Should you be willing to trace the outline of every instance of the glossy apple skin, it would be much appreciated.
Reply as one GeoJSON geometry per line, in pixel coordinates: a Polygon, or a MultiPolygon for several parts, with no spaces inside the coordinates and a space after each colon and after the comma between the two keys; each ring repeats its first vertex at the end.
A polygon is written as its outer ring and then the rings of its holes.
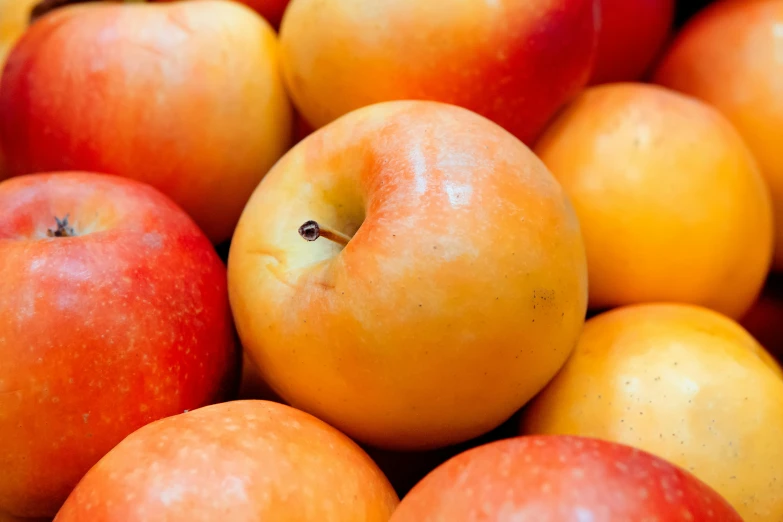
{"type": "Polygon", "coordinates": [[[783,71],[780,66],[780,27],[783,22],[783,1],[741,0],[716,2],[697,15],[684,27],[663,58],[654,76],[654,82],[701,99],[721,110],[734,124],[758,160],[772,193],[775,211],[776,246],[774,267],[776,271],[783,271],[783,151],[780,138],[783,125],[783,99],[780,95],[780,85],[783,80],[783,71]]]}
{"type": "Polygon", "coordinates": [[[783,459],[783,379],[780,367],[747,332],[734,321],[707,309],[683,305],[648,304],[616,309],[591,319],[586,324],[578,345],[560,373],[529,406],[522,417],[523,432],[527,434],[565,434],[595,437],[631,445],[650,452],[686,469],[724,496],[737,510],[746,522],[775,522],[783,519],[783,491],[778,485],[783,459]]]}
{"type": "Polygon", "coordinates": [[[314,417],[285,405],[263,401],[234,401],[171,417],[149,425],[132,434],[104,457],[84,478],[70,496],[56,517],[55,522],[213,522],[219,520],[235,522],[279,521],[316,522],[387,522],[399,500],[387,479],[364,451],[343,434],[314,417]]]}
{"type": "Polygon", "coordinates": [[[155,186],[184,208],[216,244],[230,237],[244,204],[264,174],[288,147],[292,138],[291,111],[279,72],[276,37],[272,28],[250,9],[237,3],[208,0],[167,4],[132,4],[90,3],[61,8],[42,18],[28,30],[10,55],[0,89],[0,136],[6,155],[10,175],[56,170],[87,170],[135,178],[155,186]]]}
{"type": "Polygon", "coordinates": [[[580,220],[587,251],[591,309],[602,310],[618,306],[650,302],[680,302],[706,306],[737,319],[742,316],[758,297],[771,265],[774,246],[773,213],[770,192],[751,152],[733,125],[719,111],[700,101],[663,87],[638,83],[618,83],[587,88],[560,112],[536,145],[535,151],[568,193],[580,220]]]}
{"type": "Polygon", "coordinates": [[[543,387],[564,362],[575,343],[584,320],[587,292],[585,255],[578,223],[558,183],[529,149],[497,125],[465,109],[432,101],[386,102],[360,109],[308,136],[283,157],[256,190],[242,216],[229,254],[229,283],[232,308],[242,343],[266,382],[288,403],[318,416],[359,441],[390,449],[428,449],[471,439],[499,425],[543,387]],[[297,234],[299,226],[312,219],[353,236],[345,248],[324,238],[309,243],[297,234]]]}
{"type": "Polygon", "coordinates": [[[590,82],[593,85],[613,82],[641,80],[652,66],[670,37],[675,9],[675,0],[601,0],[601,18],[596,56],[590,82]]]}
{"type": "Polygon", "coordinates": [[[586,84],[591,71],[597,39],[596,17],[598,12],[597,0],[459,0],[446,7],[438,2],[413,0],[293,0],[289,6],[280,31],[283,70],[292,99],[307,121],[317,128],[352,110],[374,103],[391,100],[420,99],[439,101],[466,107],[493,120],[527,143],[531,143],[555,111],[586,84]]]}
{"type": "Polygon", "coordinates": [[[61,173],[17,177],[0,183],[0,380],[0,510],[18,516],[53,516],[82,475],[119,441],[139,427],[157,419],[230,398],[236,390],[238,359],[226,289],[225,270],[208,240],[187,215],[155,189],[128,179],[84,173],[61,173]],[[55,226],[54,216],[69,216],[77,237],[47,237],[47,230],[55,226]]]}
{"type": "Polygon", "coordinates": [[[743,522],[738,514],[720,495],[689,473],[655,456],[627,446],[588,438],[564,436],[532,436],[508,439],[475,448],[453,458],[423,479],[402,501],[390,522],[512,522],[522,520],[541,522],[620,522],[650,520],[668,521],[743,522]]]}

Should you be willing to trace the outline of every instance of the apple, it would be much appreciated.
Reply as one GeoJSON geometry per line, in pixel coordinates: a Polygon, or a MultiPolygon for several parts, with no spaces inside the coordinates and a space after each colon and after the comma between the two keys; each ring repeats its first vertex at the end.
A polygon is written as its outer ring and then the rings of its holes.
{"type": "Polygon", "coordinates": [[[78,481],[101,457],[128,434],[151,421],[233,397],[237,386],[239,361],[228,302],[225,269],[205,235],[183,211],[154,188],[132,180],[111,176],[75,172],[22,176],[0,182],[0,340],[0,513],[18,517],[52,517],[78,481]]]}
{"type": "Polygon", "coordinates": [[[612,522],[645,521],[698,521],[743,522],[738,514],[720,495],[689,473],[651,454],[623,445],[588,438],[564,436],[530,436],[502,440],[467,451],[448,461],[423,479],[402,501],[390,522],[510,522],[527,520],[539,522],[591,521],[612,522]]]}
{"type": "Polygon", "coordinates": [[[500,425],[544,386],[564,363],[576,341],[584,321],[587,294],[585,253],[578,222],[565,194],[540,160],[519,140],[489,120],[461,107],[429,101],[396,101],[364,107],[311,134],[286,154],[262,181],[245,208],[232,243],[228,262],[230,299],[241,342],[264,380],[285,402],[313,414],[363,443],[388,449],[430,449],[471,439],[500,425]]]}
{"type": "Polygon", "coordinates": [[[670,37],[675,11],[675,0],[601,0],[601,19],[597,52],[590,83],[595,84],[641,80],[657,58],[670,37]]]}
{"type": "Polygon", "coordinates": [[[653,78],[656,83],[698,98],[720,110],[735,126],[753,153],[771,190],[774,207],[775,229],[774,271],[783,272],[783,149],[781,145],[781,129],[783,125],[783,97],[780,92],[783,81],[783,68],[781,64],[781,29],[783,25],[783,0],[722,0],[713,3],[691,19],[679,33],[659,64],[653,78]]]}
{"type": "Polygon", "coordinates": [[[739,324],[723,315],[701,307],[672,304],[646,304],[619,308],[594,317],[586,323],[578,345],[562,370],[528,406],[522,416],[522,433],[580,435],[631,445],[654,454],[686,469],[726,498],[747,522],[770,522],[783,520],[783,489],[778,485],[783,459],[783,374],[779,365],[739,324]]]}
{"type": "Polygon", "coordinates": [[[102,459],[80,482],[55,518],[56,522],[211,522],[219,520],[235,522],[276,521],[321,522],[387,522],[399,501],[387,479],[364,451],[343,434],[314,417],[285,405],[262,401],[234,401],[167,418],[143,427],[125,439],[102,459]]]}
{"type": "Polygon", "coordinates": [[[30,27],[10,54],[0,88],[0,137],[11,175],[58,170],[85,170],[132,177],[160,189],[188,212],[215,244],[229,238],[247,199],[268,169],[287,149],[292,138],[292,114],[279,71],[276,36],[272,28],[250,8],[234,2],[209,0],[163,4],[89,3],[63,7],[46,14],[30,27]]]}
{"type": "Polygon", "coordinates": [[[405,0],[292,0],[280,29],[282,63],[286,81],[294,103],[308,122],[318,128],[355,109],[378,102],[411,99],[421,99],[445,102],[465,107],[493,120],[527,143],[531,143],[554,113],[586,84],[591,72],[597,39],[598,0],[465,0],[445,4],[435,1],[405,0]]]}
{"type": "Polygon", "coordinates": [[[771,196],[754,156],[733,125],[716,109],[694,98],[658,86],[631,82],[603,85],[586,89],[559,113],[533,149],[565,189],[577,212],[586,245],[589,277],[589,308],[599,310],[637,303],[680,302],[705,306],[737,319],[747,312],[757,299],[771,266],[774,247],[773,213],[771,196]]]}

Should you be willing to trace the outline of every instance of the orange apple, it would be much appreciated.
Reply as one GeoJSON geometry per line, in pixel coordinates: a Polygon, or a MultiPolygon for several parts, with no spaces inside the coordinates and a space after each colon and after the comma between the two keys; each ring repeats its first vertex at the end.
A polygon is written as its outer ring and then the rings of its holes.
{"type": "Polygon", "coordinates": [[[53,516],[77,482],[100,458],[127,435],[151,421],[233,397],[236,390],[238,358],[226,287],[226,271],[207,238],[181,209],[152,187],[120,177],[81,173],[57,173],[18,177],[0,182],[0,340],[0,514],[30,517],[53,516]]]}
{"type": "Polygon", "coordinates": [[[213,522],[218,521],[387,522],[398,502],[397,496],[386,478],[365,452],[343,434],[314,417],[285,405],[262,401],[234,401],[171,417],[146,426],[126,438],[93,468],[78,485],[56,517],[55,522],[213,522]]]}
{"type": "Polygon", "coordinates": [[[731,120],[755,155],[772,193],[775,213],[776,242],[774,264],[775,271],[783,271],[783,148],[781,142],[783,123],[783,97],[781,91],[783,72],[781,65],[781,34],[783,30],[783,0],[722,0],[714,3],[695,16],[681,31],[663,58],[654,76],[654,82],[699,98],[720,110],[731,120]]]}
{"type": "Polygon", "coordinates": [[[216,244],[229,237],[250,194],[271,165],[285,152],[292,138],[292,115],[279,72],[276,35],[270,26],[249,8],[235,2],[209,0],[163,4],[86,3],[56,9],[33,24],[10,54],[0,89],[0,140],[6,153],[10,175],[53,170],[87,170],[135,178],[157,187],[185,209],[216,244]]]}
{"type": "Polygon", "coordinates": [[[701,101],[661,87],[638,83],[617,83],[588,88],[559,114],[536,145],[535,151],[567,191],[579,218],[587,250],[591,310],[647,302],[683,302],[705,306],[739,319],[748,310],[760,293],[772,261],[774,237],[771,196],[754,157],[734,126],[719,111],[701,101]]]}
{"type": "Polygon", "coordinates": [[[527,143],[531,143],[557,109],[587,83],[591,71],[597,39],[598,0],[463,0],[451,2],[408,0],[292,0],[280,29],[282,65],[289,90],[296,105],[307,121],[317,128],[352,110],[374,103],[392,100],[425,99],[460,105],[492,119],[527,143]]]}
{"type": "Polygon", "coordinates": [[[281,159],[255,191],[240,220],[229,254],[230,298],[240,338],[263,378],[286,402],[315,415],[362,442],[390,449],[426,449],[464,441],[500,425],[544,386],[563,364],[575,343],[584,320],[587,294],[585,253],[578,222],[563,191],[539,159],[526,146],[493,122],[465,109],[432,101],[385,102],[360,109],[309,135],[281,159]]]}
{"type": "Polygon", "coordinates": [[[748,333],[734,321],[708,309],[687,305],[648,304],[619,308],[593,318],[587,322],[577,347],[562,370],[524,412],[522,424],[525,434],[560,434],[593,437],[630,445],[652,453],[686,469],[726,498],[747,522],[775,522],[783,520],[783,490],[779,485],[783,452],[783,379],[780,367],[748,333]]]}

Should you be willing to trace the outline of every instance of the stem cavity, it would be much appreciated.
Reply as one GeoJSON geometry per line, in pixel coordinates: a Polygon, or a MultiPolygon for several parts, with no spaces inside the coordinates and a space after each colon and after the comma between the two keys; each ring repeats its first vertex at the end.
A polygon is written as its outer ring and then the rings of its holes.
{"type": "Polygon", "coordinates": [[[53,230],[54,229],[48,229],[47,234],[48,237],[72,237],[77,236],[73,227],[69,225],[69,215],[66,215],[62,220],[55,216],[54,218],[56,222],[57,228],[53,230]]]}

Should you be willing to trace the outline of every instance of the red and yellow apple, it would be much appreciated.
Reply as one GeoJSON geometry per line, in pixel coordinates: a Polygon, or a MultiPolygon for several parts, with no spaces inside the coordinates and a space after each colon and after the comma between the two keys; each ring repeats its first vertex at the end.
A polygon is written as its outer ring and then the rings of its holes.
{"type": "Polygon", "coordinates": [[[511,522],[516,521],[561,522],[699,521],[742,522],[740,516],[720,495],[689,473],[660,458],[627,446],[589,438],[562,436],[532,436],[507,439],[478,447],[454,457],[427,476],[405,497],[390,522],[511,522]]]}
{"type": "Polygon", "coordinates": [[[207,238],[181,209],[152,187],[120,177],[81,173],[59,173],[17,177],[0,182],[0,330],[0,513],[20,517],[53,516],[77,482],[100,458],[129,433],[154,420],[229,398],[236,392],[238,359],[226,288],[225,269],[207,238]]]}
{"type": "Polygon", "coordinates": [[[664,57],[654,76],[654,82],[699,98],[723,112],[736,127],[756,157],[772,193],[775,213],[776,243],[774,265],[775,271],[783,271],[783,148],[781,142],[783,123],[783,97],[781,91],[783,72],[781,65],[781,43],[783,28],[783,0],[721,0],[706,8],[692,19],[681,31],[664,57]]]}
{"type": "Polygon", "coordinates": [[[276,35],[269,25],[249,8],[234,2],[209,0],[163,4],[86,3],[60,8],[42,17],[25,33],[10,55],[0,88],[0,135],[10,175],[59,170],[85,170],[132,177],[155,186],[184,208],[215,243],[228,239],[250,194],[272,164],[285,152],[292,138],[292,115],[279,72],[276,35]]]}
{"type": "Polygon", "coordinates": [[[322,419],[360,441],[390,449],[422,449],[443,446],[473,438],[501,424],[544,386],[564,363],[574,345],[584,321],[587,293],[585,252],[578,223],[565,194],[540,160],[521,142],[489,120],[463,108],[424,100],[380,103],[354,111],[305,138],[278,162],[254,193],[241,218],[229,254],[230,299],[241,341],[263,378],[285,401],[322,419]]]}
{"type": "Polygon", "coordinates": [[[594,84],[641,80],[658,57],[670,35],[675,12],[675,0],[599,0],[601,4],[601,17],[597,52],[590,82],[594,84]]]}
{"type": "Polygon", "coordinates": [[[129,436],[103,458],[84,478],[72,493],[54,520],[60,522],[211,522],[219,521],[387,522],[398,503],[397,496],[386,478],[365,452],[343,434],[314,417],[285,405],[262,401],[234,401],[171,417],[146,426],[129,436]]]}
{"type": "Polygon", "coordinates": [[[616,309],[590,319],[586,324],[578,345],[562,370],[525,410],[522,417],[523,433],[581,435],[627,444],[652,453],[688,470],[727,499],[747,522],[775,522],[783,520],[783,490],[779,485],[783,452],[783,374],[780,367],[760,345],[736,322],[708,309],[686,305],[647,304],[616,309]]]}
{"type": "Polygon", "coordinates": [[[531,143],[557,109],[587,83],[591,71],[597,39],[598,0],[462,0],[446,4],[436,1],[400,0],[292,0],[280,30],[282,64],[289,91],[297,107],[309,123],[318,128],[355,109],[378,102],[394,100],[421,99],[445,102],[465,107],[493,120],[527,143],[531,143]]]}

